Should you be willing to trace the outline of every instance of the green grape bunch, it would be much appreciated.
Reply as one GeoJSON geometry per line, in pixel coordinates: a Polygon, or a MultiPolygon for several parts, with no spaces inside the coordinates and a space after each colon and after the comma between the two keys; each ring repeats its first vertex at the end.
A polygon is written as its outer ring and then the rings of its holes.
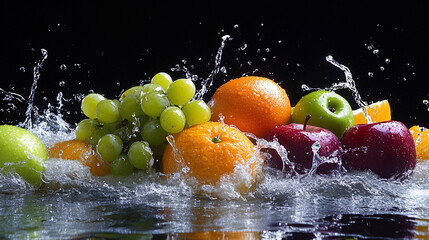
{"type": "Polygon", "coordinates": [[[159,163],[168,135],[178,133],[188,127],[209,121],[211,117],[211,111],[207,104],[202,100],[195,99],[196,87],[192,80],[184,78],[178,79],[174,81],[168,73],[160,72],[153,76],[150,83],[132,87],[123,92],[118,99],[108,99],[98,93],[91,93],[85,96],[81,103],[81,110],[87,118],[78,123],[76,129],[76,139],[86,141],[95,146],[100,157],[110,164],[112,176],[128,176],[135,171],[151,169],[155,164],[159,163]]]}

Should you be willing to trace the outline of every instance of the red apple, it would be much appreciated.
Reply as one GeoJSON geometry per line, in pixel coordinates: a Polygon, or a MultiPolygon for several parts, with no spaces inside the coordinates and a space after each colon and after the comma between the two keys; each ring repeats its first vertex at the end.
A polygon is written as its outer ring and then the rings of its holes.
{"type": "Polygon", "coordinates": [[[356,125],[348,129],[341,138],[342,147],[344,152],[342,157],[344,167],[348,170],[370,170],[377,174],[383,178],[387,178],[398,177],[409,171],[414,169],[416,165],[416,155],[415,144],[411,134],[406,126],[400,122],[396,121],[387,121],[378,123],[356,125]]]}
{"type": "MultiPolygon", "coordinates": [[[[300,174],[308,173],[312,169],[314,156],[313,148],[315,143],[318,142],[320,147],[317,152],[316,161],[322,161],[323,158],[335,157],[334,152],[339,152],[341,144],[339,140],[334,133],[326,129],[309,125],[291,123],[293,124],[284,125],[277,127],[270,132],[266,139],[269,141],[277,140],[280,145],[284,146],[287,152],[287,157],[289,161],[295,164],[295,171],[300,174]]],[[[287,172],[291,170],[290,166],[283,164],[282,158],[280,156],[275,150],[269,150],[271,157],[267,161],[268,166],[287,172]]],[[[325,162],[320,164],[317,169],[316,173],[328,173],[337,168],[338,168],[338,164],[325,162]]]]}

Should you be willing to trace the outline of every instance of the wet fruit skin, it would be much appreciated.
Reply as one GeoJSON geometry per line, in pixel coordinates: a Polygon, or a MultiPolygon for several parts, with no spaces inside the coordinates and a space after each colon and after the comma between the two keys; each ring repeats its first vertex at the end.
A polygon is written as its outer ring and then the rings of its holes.
{"type": "Polygon", "coordinates": [[[414,169],[416,165],[416,151],[414,141],[411,134],[405,125],[398,121],[384,121],[386,122],[377,123],[356,125],[347,130],[341,139],[342,147],[344,152],[342,157],[344,167],[348,170],[370,170],[383,178],[399,177],[410,170],[414,169]]]}
{"type": "MultiPolygon", "coordinates": [[[[305,129],[303,124],[291,123],[293,124],[284,125],[274,128],[267,137],[267,140],[271,141],[275,139],[283,146],[284,146],[288,154],[288,159],[292,162],[296,163],[295,170],[298,174],[303,174],[307,172],[312,168],[313,159],[314,153],[313,155],[312,147],[315,142],[319,142],[320,146],[317,154],[322,157],[330,157],[336,150],[338,153],[341,145],[339,140],[334,133],[326,129],[314,126],[307,125],[305,129]]],[[[285,171],[291,171],[290,167],[283,168],[283,163],[279,154],[274,150],[267,151],[272,155],[267,161],[268,166],[285,171]]],[[[316,172],[325,174],[338,167],[333,163],[323,163],[318,168],[316,172]]]]}
{"type": "Polygon", "coordinates": [[[41,186],[44,168],[43,164],[47,157],[47,151],[45,146],[37,136],[25,129],[20,127],[9,125],[0,125],[0,174],[12,172],[19,175],[30,184],[36,188],[41,186]]]}
{"type": "Polygon", "coordinates": [[[247,76],[231,80],[219,87],[215,92],[212,98],[208,104],[212,112],[211,121],[218,121],[222,118],[218,115],[222,114],[224,118],[224,123],[233,125],[244,132],[251,133],[260,138],[265,137],[274,127],[289,123],[291,115],[291,105],[286,91],[274,81],[267,78],[255,76],[247,76]]]}

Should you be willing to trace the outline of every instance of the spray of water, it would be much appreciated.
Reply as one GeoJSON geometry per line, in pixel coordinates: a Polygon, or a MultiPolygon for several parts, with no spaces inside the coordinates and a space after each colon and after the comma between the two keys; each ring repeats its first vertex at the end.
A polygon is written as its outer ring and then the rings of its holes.
{"type": "Polygon", "coordinates": [[[36,65],[33,70],[33,81],[29,97],[28,98],[28,106],[25,114],[26,118],[23,124],[22,124],[25,128],[30,129],[33,125],[33,118],[34,102],[34,98],[37,87],[37,85],[40,75],[40,70],[43,66],[44,61],[47,59],[48,55],[48,51],[45,49],[41,49],[42,57],[36,64],[36,65]]]}
{"type": "MultiPolygon", "coordinates": [[[[206,93],[210,91],[212,86],[213,86],[213,82],[219,72],[226,72],[225,68],[221,67],[221,63],[223,51],[227,41],[232,40],[231,36],[229,35],[223,35],[222,38],[221,44],[217,51],[214,62],[214,68],[211,72],[208,77],[204,79],[200,79],[197,75],[190,73],[190,72],[186,66],[181,66],[177,64],[175,67],[171,68],[172,71],[180,71],[185,73],[186,78],[193,80],[191,81],[196,81],[201,80],[201,88],[198,90],[196,92],[193,99],[196,99],[201,100],[206,93]]],[[[182,62],[186,63],[186,61],[182,62]]]]}
{"type": "Polygon", "coordinates": [[[345,76],[345,82],[340,82],[332,84],[332,86],[325,88],[312,88],[308,86],[305,84],[302,85],[302,89],[305,91],[324,90],[331,91],[335,91],[339,89],[348,89],[352,92],[352,96],[358,106],[363,109],[363,112],[365,117],[368,121],[368,123],[371,123],[372,121],[371,117],[368,114],[367,109],[369,104],[365,101],[364,101],[360,95],[355,82],[353,79],[350,69],[346,66],[339,63],[330,55],[326,56],[326,61],[337,67],[344,72],[345,76]]]}

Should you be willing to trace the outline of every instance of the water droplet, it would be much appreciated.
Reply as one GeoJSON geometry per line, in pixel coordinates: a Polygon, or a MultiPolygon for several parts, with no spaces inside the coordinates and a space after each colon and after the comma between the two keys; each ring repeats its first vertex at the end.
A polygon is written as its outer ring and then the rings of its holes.
{"type": "Polygon", "coordinates": [[[265,50],[266,52],[270,52],[271,51],[270,48],[266,48],[265,50]]]}
{"type": "Polygon", "coordinates": [[[382,66],[380,66],[380,71],[384,71],[386,69],[382,66]]]}
{"type": "Polygon", "coordinates": [[[389,64],[390,63],[390,59],[386,58],[385,60],[386,64],[389,64]]]}
{"type": "Polygon", "coordinates": [[[428,111],[429,111],[429,101],[428,100],[424,100],[422,101],[425,106],[426,106],[428,111]]]}
{"type": "Polygon", "coordinates": [[[235,24],[234,27],[236,30],[238,28],[238,24],[235,24]]]}
{"type": "Polygon", "coordinates": [[[373,72],[368,72],[368,76],[371,77],[373,77],[373,72]]]}
{"type": "Polygon", "coordinates": [[[378,53],[379,55],[379,50],[378,49],[374,49],[373,52],[373,54],[377,55],[378,53]]]}
{"type": "Polygon", "coordinates": [[[224,35],[223,37],[222,35],[222,40],[225,41],[231,39],[230,35],[224,35]]]}
{"type": "Polygon", "coordinates": [[[61,70],[66,70],[67,68],[68,67],[64,64],[60,65],[60,67],[61,70]]]}
{"type": "Polygon", "coordinates": [[[186,174],[187,173],[191,170],[190,169],[188,166],[186,166],[182,168],[182,172],[186,174]]]}
{"type": "Polygon", "coordinates": [[[81,68],[81,64],[77,63],[75,63],[74,66],[78,68],[81,68]]]}
{"type": "Polygon", "coordinates": [[[264,58],[263,56],[262,61],[265,62],[266,60],[265,56],[264,58]]]}
{"type": "Polygon", "coordinates": [[[245,50],[247,48],[247,44],[245,42],[243,45],[239,47],[239,50],[245,50]]]}
{"type": "Polygon", "coordinates": [[[25,67],[20,67],[19,70],[23,72],[27,72],[26,71],[25,67]]]}
{"type": "Polygon", "coordinates": [[[62,87],[65,85],[65,81],[61,81],[60,83],[59,81],[59,86],[62,87]]]}
{"type": "Polygon", "coordinates": [[[407,81],[406,77],[401,78],[404,80],[402,81],[407,81]]]}
{"type": "Polygon", "coordinates": [[[227,71],[225,67],[226,66],[222,66],[220,69],[220,70],[222,73],[226,73],[227,71]]]}

